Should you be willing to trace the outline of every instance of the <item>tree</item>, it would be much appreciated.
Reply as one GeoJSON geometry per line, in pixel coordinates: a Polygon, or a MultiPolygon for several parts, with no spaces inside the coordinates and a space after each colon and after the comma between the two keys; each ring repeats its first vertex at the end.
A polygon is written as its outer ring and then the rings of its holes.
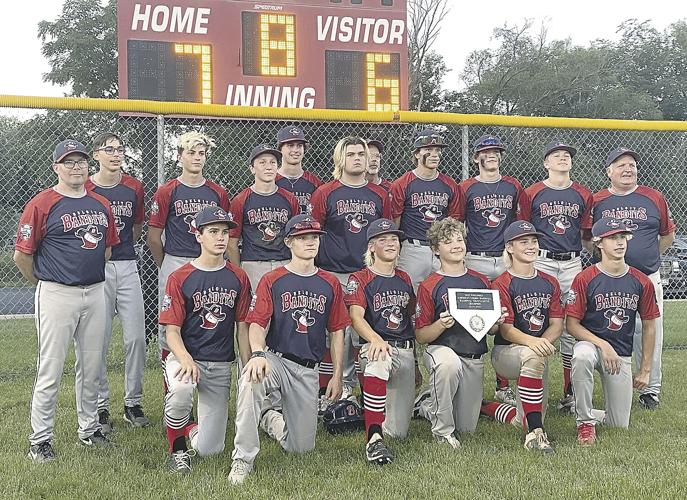
{"type": "Polygon", "coordinates": [[[430,51],[426,56],[421,68],[418,81],[422,84],[409,89],[411,103],[413,108],[419,111],[442,111],[445,107],[445,92],[442,88],[442,83],[446,74],[450,71],[445,62],[443,56],[434,51],[430,51]]]}

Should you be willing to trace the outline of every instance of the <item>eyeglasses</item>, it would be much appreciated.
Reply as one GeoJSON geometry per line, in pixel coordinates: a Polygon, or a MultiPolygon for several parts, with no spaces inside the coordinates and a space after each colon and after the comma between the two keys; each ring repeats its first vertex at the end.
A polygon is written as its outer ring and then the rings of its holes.
{"type": "Polygon", "coordinates": [[[66,160],[62,162],[61,162],[67,169],[72,170],[77,167],[81,169],[88,168],[88,161],[85,159],[81,159],[79,160],[66,160]]]}
{"type": "Polygon", "coordinates": [[[125,148],[124,146],[120,146],[116,148],[111,146],[110,146],[99,148],[95,151],[103,151],[108,155],[112,156],[115,152],[121,155],[125,155],[125,148]]]}

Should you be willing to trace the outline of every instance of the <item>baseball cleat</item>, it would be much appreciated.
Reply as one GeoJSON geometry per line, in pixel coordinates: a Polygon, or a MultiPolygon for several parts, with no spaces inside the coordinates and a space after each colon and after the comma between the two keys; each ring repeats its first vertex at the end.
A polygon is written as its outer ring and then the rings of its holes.
{"type": "Polygon", "coordinates": [[[228,479],[232,485],[239,485],[243,484],[251,472],[253,468],[252,464],[240,459],[234,459],[232,463],[230,474],[228,475],[228,479]]]}
{"type": "Polygon", "coordinates": [[[421,408],[424,401],[428,399],[431,395],[429,389],[426,389],[419,394],[416,398],[414,402],[412,414],[412,418],[417,419],[424,418],[421,412],[421,408]]]}
{"type": "Polygon", "coordinates": [[[188,474],[192,473],[191,458],[196,455],[195,450],[191,449],[189,450],[181,450],[171,453],[167,460],[167,466],[172,472],[182,474],[188,474]]]}
{"type": "Polygon", "coordinates": [[[113,430],[113,426],[111,420],[109,411],[107,409],[103,409],[98,411],[98,419],[101,426],[101,432],[105,435],[110,434],[113,430]]]}
{"type": "Polygon", "coordinates": [[[325,412],[329,406],[329,405],[333,403],[334,402],[329,399],[328,399],[323,395],[319,397],[318,406],[318,418],[320,418],[321,419],[325,412]]]}
{"type": "Polygon", "coordinates": [[[516,401],[516,397],[514,392],[509,386],[495,390],[495,399],[500,402],[508,404],[512,406],[517,406],[516,401]]]}
{"type": "Polygon", "coordinates": [[[558,410],[571,413],[575,413],[575,402],[573,394],[567,394],[562,398],[560,399],[557,405],[558,410]]]}
{"type": "Polygon", "coordinates": [[[366,446],[366,457],[368,462],[377,464],[378,465],[384,465],[393,462],[394,458],[392,452],[388,449],[383,440],[380,438],[376,440],[368,442],[366,446]]]}
{"type": "Polygon", "coordinates": [[[437,442],[441,444],[446,444],[450,446],[451,448],[455,449],[459,449],[461,445],[460,444],[459,440],[453,436],[452,434],[445,436],[436,436],[437,442]]]}
{"type": "Polygon", "coordinates": [[[143,427],[147,427],[150,423],[149,419],[145,416],[143,411],[141,405],[136,405],[132,406],[125,406],[124,411],[124,420],[131,424],[134,427],[142,428],[143,427]]]}
{"type": "Polygon", "coordinates": [[[549,441],[547,436],[543,429],[537,428],[526,435],[524,445],[525,449],[540,452],[545,455],[554,455],[555,452],[549,441]]]}
{"type": "Polygon", "coordinates": [[[355,400],[357,399],[353,393],[353,387],[347,384],[343,384],[341,397],[340,398],[341,400],[350,399],[355,400]]]}
{"type": "Polygon", "coordinates": [[[639,401],[640,405],[646,409],[650,410],[654,410],[658,408],[660,403],[659,399],[657,394],[649,393],[645,394],[641,394],[639,397],[639,401]]]}
{"type": "Polygon", "coordinates": [[[35,463],[40,464],[48,462],[55,460],[56,456],[53,449],[50,441],[44,441],[44,442],[31,446],[29,451],[27,457],[35,463]]]}
{"type": "Polygon", "coordinates": [[[88,437],[79,439],[80,444],[87,447],[102,448],[110,448],[114,446],[112,442],[107,439],[99,429],[95,433],[88,437]]]}
{"type": "Polygon", "coordinates": [[[590,423],[584,423],[577,426],[578,436],[577,440],[579,445],[584,446],[591,446],[595,444],[596,438],[595,425],[590,423]]]}

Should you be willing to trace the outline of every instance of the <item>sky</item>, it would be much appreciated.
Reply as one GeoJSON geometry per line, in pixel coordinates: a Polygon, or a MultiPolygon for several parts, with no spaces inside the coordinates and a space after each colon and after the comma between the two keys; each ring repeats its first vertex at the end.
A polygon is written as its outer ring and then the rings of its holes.
{"type": "MultiPolygon", "coordinates": [[[[660,0],[650,2],[645,0],[608,1],[596,0],[577,0],[573,2],[492,0],[487,3],[449,0],[451,9],[443,24],[434,49],[443,54],[448,65],[453,71],[448,74],[444,82],[445,87],[453,89],[460,88],[459,75],[468,54],[473,50],[493,46],[494,42],[491,38],[493,29],[506,23],[521,25],[525,19],[532,19],[537,27],[543,22],[547,23],[550,40],[570,37],[575,44],[586,45],[589,41],[599,38],[613,39],[618,25],[627,18],[635,17],[641,20],[651,19],[654,27],[663,29],[677,20],[687,18],[687,7],[679,2],[660,0]]],[[[49,70],[49,65],[42,55],[40,42],[37,37],[37,23],[43,19],[54,20],[61,11],[62,2],[58,0],[23,0],[19,2],[3,2],[3,14],[0,19],[0,62],[3,70],[0,74],[0,94],[62,96],[68,89],[43,82],[42,75],[49,70]]]]}

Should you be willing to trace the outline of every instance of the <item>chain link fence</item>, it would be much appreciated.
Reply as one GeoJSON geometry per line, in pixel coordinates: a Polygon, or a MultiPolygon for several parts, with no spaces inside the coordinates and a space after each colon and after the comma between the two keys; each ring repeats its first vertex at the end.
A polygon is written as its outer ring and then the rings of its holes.
{"type": "MultiPolygon", "coordinates": [[[[12,319],[29,318],[33,311],[33,289],[24,281],[12,260],[17,222],[25,203],[43,189],[56,183],[51,167],[54,144],[70,136],[89,146],[98,132],[111,131],[121,136],[127,147],[125,172],[140,179],[146,188],[146,208],[157,186],[181,173],[176,161],[176,137],[190,129],[200,130],[215,138],[217,145],[204,168],[206,177],[222,185],[232,197],[254,181],[248,169],[248,152],[258,143],[274,143],[277,130],[293,123],[303,128],[310,142],[303,165],[325,181],[331,178],[333,147],[342,136],[351,135],[382,140],[386,147],[382,159],[382,176],[393,181],[410,167],[412,137],[425,125],[415,124],[184,118],[156,116],[125,116],[110,112],[43,110],[23,120],[0,116],[0,166],[2,173],[0,184],[0,319],[0,329],[15,328],[12,319]]],[[[443,151],[441,170],[459,181],[478,173],[471,161],[471,143],[484,132],[498,135],[507,145],[502,171],[519,179],[525,187],[546,177],[542,155],[543,146],[555,138],[577,146],[572,177],[595,192],[609,185],[602,162],[608,151],[619,146],[630,147],[640,153],[639,182],[659,189],[667,198],[678,227],[678,241],[664,256],[661,269],[668,301],[666,308],[666,346],[686,347],[682,327],[687,321],[687,244],[679,236],[687,232],[687,182],[685,160],[687,156],[687,132],[643,132],[631,131],[451,125],[434,125],[445,137],[450,146],[443,151]]],[[[139,267],[143,284],[148,336],[154,338],[157,312],[157,271],[146,245],[139,246],[139,267]]],[[[12,108],[0,108],[0,115],[13,112],[12,108]]]]}

